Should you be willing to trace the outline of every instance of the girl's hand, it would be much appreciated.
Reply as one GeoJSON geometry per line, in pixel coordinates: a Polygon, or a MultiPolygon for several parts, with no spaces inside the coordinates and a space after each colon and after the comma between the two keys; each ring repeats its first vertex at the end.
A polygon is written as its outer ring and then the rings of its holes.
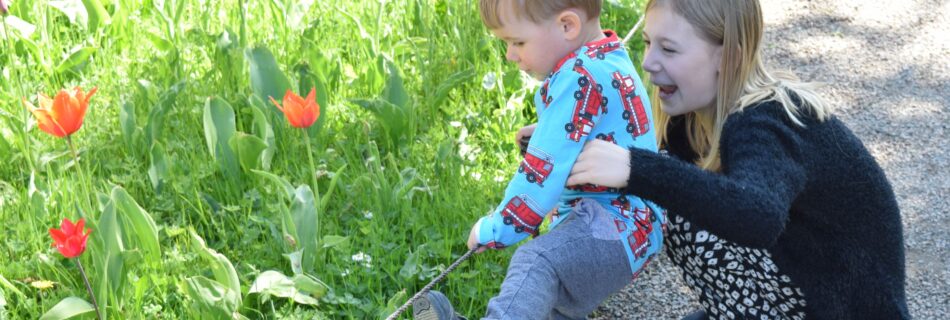
{"type": "Polygon", "coordinates": [[[570,186],[586,184],[594,184],[607,187],[620,188],[626,187],[630,172],[630,154],[629,150],[606,141],[595,139],[586,143],[581,154],[577,157],[566,185],[570,186]]]}

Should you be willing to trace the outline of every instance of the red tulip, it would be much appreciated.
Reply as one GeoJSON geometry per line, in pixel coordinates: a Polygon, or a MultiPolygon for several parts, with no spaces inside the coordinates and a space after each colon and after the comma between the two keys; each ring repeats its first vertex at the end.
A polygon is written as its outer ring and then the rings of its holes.
{"type": "Polygon", "coordinates": [[[53,245],[57,248],[62,255],[67,258],[73,258],[82,254],[86,247],[87,238],[91,231],[89,230],[83,234],[84,228],[84,219],[80,218],[75,225],[67,218],[64,218],[59,229],[50,228],[49,232],[54,241],[53,245]]]}
{"type": "Polygon", "coordinates": [[[308,128],[320,117],[320,108],[315,99],[316,95],[315,88],[312,88],[306,99],[294,94],[291,90],[287,90],[283,99],[283,107],[271,96],[270,101],[279,109],[283,112],[291,125],[297,128],[308,128]]]}
{"type": "Polygon", "coordinates": [[[48,133],[61,138],[69,136],[81,128],[88,105],[89,100],[96,92],[98,88],[94,88],[87,93],[83,93],[80,87],[76,87],[73,92],[62,90],[52,99],[42,94],[38,94],[40,108],[37,108],[24,99],[23,102],[36,118],[40,129],[48,133]]]}

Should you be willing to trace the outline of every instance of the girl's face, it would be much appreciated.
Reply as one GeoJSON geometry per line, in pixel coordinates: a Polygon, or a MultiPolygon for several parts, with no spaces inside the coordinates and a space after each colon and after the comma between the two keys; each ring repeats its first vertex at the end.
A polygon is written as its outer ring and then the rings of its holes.
{"type": "Polygon", "coordinates": [[[646,46],[646,51],[642,65],[643,69],[650,73],[650,81],[658,87],[663,111],[670,115],[675,116],[715,106],[718,89],[718,74],[722,56],[722,45],[711,43],[701,36],[687,20],[672,10],[669,5],[657,4],[646,13],[643,35],[646,46]]]}

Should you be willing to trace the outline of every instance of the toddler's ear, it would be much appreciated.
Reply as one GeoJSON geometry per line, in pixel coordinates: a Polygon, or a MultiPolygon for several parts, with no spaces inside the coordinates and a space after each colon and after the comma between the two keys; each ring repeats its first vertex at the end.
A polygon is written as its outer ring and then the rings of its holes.
{"type": "Polygon", "coordinates": [[[566,10],[558,15],[557,20],[558,25],[561,29],[564,35],[566,40],[573,40],[580,36],[582,24],[582,20],[580,15],[573,10],[566,10]]]}

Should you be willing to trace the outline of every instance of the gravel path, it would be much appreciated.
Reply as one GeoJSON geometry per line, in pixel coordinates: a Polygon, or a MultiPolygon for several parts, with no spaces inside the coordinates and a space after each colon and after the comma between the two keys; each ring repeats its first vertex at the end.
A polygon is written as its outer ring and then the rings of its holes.
{"type": "MultiPolygon", "coordinates": [[[[792,70],[806,81],[819,81],[828,84],[820,92],[838,107],[837,114],[862,140],[885,170],[893,185],[902,213],[906,245],[908,305],[914,319],[945,319],[950,316],[950,129],[950,0],[761,0],[766,22],[765,57],[770,68],[792,70]]],[[[604,303],[591,319],[677,319],[699,306],[682,279],[679,270],[664,256],[655,261],[634,284],[604,303]]]]}

